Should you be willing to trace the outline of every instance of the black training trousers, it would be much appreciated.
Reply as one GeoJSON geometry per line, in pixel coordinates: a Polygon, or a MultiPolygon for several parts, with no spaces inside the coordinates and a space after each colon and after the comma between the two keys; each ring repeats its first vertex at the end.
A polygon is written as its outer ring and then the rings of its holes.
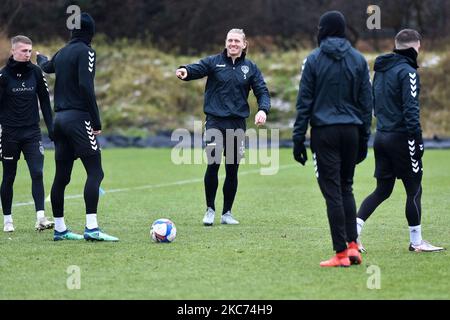
{"type": "Polygon", "coordinates": [[[337,252],[343,252],[347,247],[347,242],[356,241],[357,236],[356,221],[356,206],[352,188],[354,174],[358,152],[359,136],[358,126],[354,125],[329,125],[331,126],[313,127],[311,131],[311,146],[316,174],[321,191],[326,201],[327,211],[333,245],[333,249],[337,252]]]}

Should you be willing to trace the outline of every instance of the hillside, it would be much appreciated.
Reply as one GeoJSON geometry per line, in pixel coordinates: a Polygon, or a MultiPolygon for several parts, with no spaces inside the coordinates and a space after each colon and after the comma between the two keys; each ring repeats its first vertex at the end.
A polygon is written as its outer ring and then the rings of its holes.
{"type": "MultiPolygon", "coordinates": [[[[178,66],[197,61],[202,57],[216,52],[207,53],[197,56],[176,56],[162,51],[145,42],[121,40],[109,43],[101,37],[97,37],[94,44],[97,54],[97,69],[96,84],[98,100],[106,133],[146,136],[169,131],[180,127],[192,129],[194,120],[204,120],[202,109],[205,79],[185,83],[175,77],[174,72],[178,66]]],[[[272,96],[272,110],[270,114],[268,126],[282,129],[281,137],[290,137],[290,130],[295,114],[295,103],[298,90],[300,64],[310,51],[253,52],[250,47],[249,58],[257,63],[264,75],[272,96]]],[[[447,88],[450,76],[450,56],[446,51],[440,52],[425,52],[421,54],[419,63],[422,85],[421,98],[423,127],[425,137],[442,136],[450,136],[450,94],[447,88]]],[[[35,44],[34,49],[48,55],[53,54],[63,43],[63,41],[45,45],[35,44]]],[[[365,54],[372,67],[376,53],[365,54]]],[[[256,109],[256,101],[250,92],[250,101],[253,113],[256,109]]],[[[54,82],[54,76],[49,76],[50,83],[54,82]]]]}

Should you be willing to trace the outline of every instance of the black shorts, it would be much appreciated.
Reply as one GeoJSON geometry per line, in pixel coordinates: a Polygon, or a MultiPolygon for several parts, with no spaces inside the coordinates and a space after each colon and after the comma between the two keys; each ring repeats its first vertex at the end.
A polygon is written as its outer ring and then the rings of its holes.
{"type": "Polygon", "coordinates": [[[225,157],[226,164],[238,164],[245,154],[245,142],[246,120],[245,118],[224,118],[208,115],[207,114],[205,126],[204,141],[206,150],[208,157],[208,164],[217,163],[221,163],[222,151],[225,157]]]}
{"type": "Polygon", "coordinates": [[[100,146],[93,132],[91,120],[89,113],[76,110],[69,110],[65,111],[60,111],[55,114],[54,126],[55,160],[75,160],[73,159],[88,157],[94,155],[100,154],[100,146]]]}
{"type": "Polygon", "coordinates": [[[414,162],[412,161],[409,153],[408,140],[408,135],[405,133],[377,131],[374,142],[375,166],[375,171],[374,176],[379,179],[398,178],[398,179],[409,178],[420,178],[423,171],[422,161],[414,162]]]}
{"type": "Polygon", "coordinates": [[[0,126],[0,154],[2,161],[16,161],[20,159],[21,152],[23,152],[25,159],[31,159],[42,158],[44,155],[44,149],[42,143],[42,138],[40,129],[38,125],[33,126],[19,127],[10,127],[0,126]]]}

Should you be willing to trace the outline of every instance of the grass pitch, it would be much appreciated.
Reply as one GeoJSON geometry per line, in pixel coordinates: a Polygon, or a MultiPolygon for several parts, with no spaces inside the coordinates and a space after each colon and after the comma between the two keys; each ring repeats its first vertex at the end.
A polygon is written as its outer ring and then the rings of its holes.
{"type": "MultiPolygon", "coordinates": [[[[222,206],[223,167],[216,202],[217,213],[214,227],[203,227],[202,220],[205,208],[203,183],[204,165],[175,165],[170,162],[170,149],[112,149],[103,151],[105,178],[101,186],[106,192],[99,200],[99,222],[104,231],[120,238],[119,243],[52,242],[52,231],[34,232],[35,214],[31,199],[31,184],[25,162],[21,159],[15,186],[13,214],[16,231],[12,234],[2,233],[0,237],[0,299],[332,299],[450,299],[450,275],[449,252],[416,254],[408,251],[409,235],[404,211],[405,195],[402,184],[398,182],[390,199],[383,203],[365,225],[363,243],[369,252],[363,256],[363,265],[348,268],[320,269],[319,262],[333,255],[324,202],[315,178],[311,157],[305,168],[295,164],[289,149],[280,150],[280,170],[276,175],[260,176],[257,165],[241,165],[239,187],[233,212],[241,224],[237,226],[221,226],[219,216],[222,206]],[[150,225],[156,218],[171,218],[176,224],[178,233],[176,241],[170,244],[153,244],[149,235],[150,225]],[[77,266],[80,271],[80,289],[68,289],[67,283],[72,281],[69,266],[77,266]],[[370,289],[378,284],[380,289],[370,289]],[[376,271],[380,277],[375,280],[376,271]]],[[[450,184],[449,151],[426,151],[424,160],[423,205],[423,237],[434,244],[450,248],[450,184]]],[[[83,232],[85,219],[82,195],[85,175],[82,165],[77,162],[66,196],[76,196],[66,200],[66,223],[74,232],[83,232]]],[[[374,161],[372,152],[366,161],[357,167],[354,188],[357,205],[375,188],[374,161]]],[[[47,152],[44,171],[46,192],[49,193],[54,173],[53,152],[47,152]]],[[[47,215],[51,215],[50,203],[46,203],[47,215]]]]}

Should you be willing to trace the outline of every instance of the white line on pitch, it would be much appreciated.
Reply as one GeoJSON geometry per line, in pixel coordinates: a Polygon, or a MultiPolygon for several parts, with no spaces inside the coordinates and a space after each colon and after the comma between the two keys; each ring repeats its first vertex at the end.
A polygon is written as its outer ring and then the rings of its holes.
{"type": "MultiPolygon", "coordinates": [[[[204,180],[202,177],[197,179],[193,179],[183,180],[172,182],[153,185],[148,185],[126,188],[122,188],[107,190],[106,192],[107,194],[112,193],[126,192],[136,190],[153,189],[181,185],[203,182],[204,180]]],[[[16,203],[11,206],[15,207],[20,207],[25,206],[34,205],[33,200],[28,202],[22,202],[16,203]]],[[[240,176],[245,175],[256,173],[260,173],[261,169],[257,169],[253,170],[250,170],[238,173],[240,176]]],[[[83,198],[83,194],[79,194],[77,195],[69,195],[64,197],[64,199],[76,199],[83,198]]],[[[297,163],[292,165],[288,165],[280,166],[279,169],[285,169],[294,167],[298,167],[297,163]]],[[[226,176],[222,175],[218,177],[222,179],[226,176]]]]}

